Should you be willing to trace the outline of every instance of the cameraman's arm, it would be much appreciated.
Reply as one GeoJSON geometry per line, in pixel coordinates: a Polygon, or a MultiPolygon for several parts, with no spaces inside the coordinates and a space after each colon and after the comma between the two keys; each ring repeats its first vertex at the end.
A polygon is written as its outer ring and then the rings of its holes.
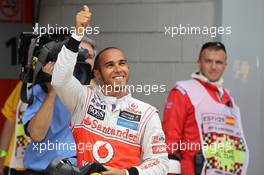
{"type": "MultiPolygon", "coordinates": [[[[46,83],[46,84],[48,91],[47,95],[45,97],[41,103],[40,107],[39,108],[36,113],[33,114],[33,118],[29,121],[27,128],[28,133],[29,133],[31,138],[35,141],[42,141],[45,137],[47,133],[51,123],[52,122],[53,110],[56,97],[56,94],[50,83],[46,83]]],[[[54,62],[49,62],[42,68],[43,72],[48,73],[46,74],[52,75],[53,67],[54,69],[54,62]]],[[[35,101],[32,102],[34,103],[38,103],[37,100],[35,101]]]]}
{"type": "Polygon", "coordinates": [[[73,34],[67,43],[63,46],[61,51],[58,56],[54,69],[52,77],[52,84],[56,92],[62,100],[65,105],[67,106],[71,113],[75,111],[77,107],[80,107],[84,105],[87,92],[87,88],[82,85],[73,75],[74,67],[76,63],[78,53],[78,49],[83,32],[82,28],[83,29],[89,24],[90,18],[90,14],[89,10],[86,5],[83,10],[79,12],[76,16],[76,34],[73,34]]]}
{"type": "Polygon", "coordinates": [[[28,125],[27,130],[29,132],[30,136],[33,140],[38,142],[42,141],[45,137],[47,133],[50,126],[52,120],[54,103],[56,98],[56,94],[52,87],[49,84],[48,93],[44,101],[38,111],[35,115],[30,121],[28,125]]]}

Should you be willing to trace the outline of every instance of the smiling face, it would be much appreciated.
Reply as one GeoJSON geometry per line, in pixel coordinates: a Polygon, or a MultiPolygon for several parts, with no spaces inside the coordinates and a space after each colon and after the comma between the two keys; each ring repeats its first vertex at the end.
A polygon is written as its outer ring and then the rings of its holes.
{"type": "Polygon", "coordinates": [[[204,49],[200,55],[199,59],[198,60],[198,65],[200,69],[200,70],[210,81],[214,82],[219,80],[222,76],[227,66],[227,60],[226,53],[222,50],[211,49],[207,48],[209,49],[204,49]]]}
{"type": "Polygon", "coordinates": [[[104,87],[109,86],[116,88],[125,87],[128,81],[129,77],[129,69],[127,61],[122,51],[116,48],[111,48],[104,51],[104,52],[100,54],[98,68],[94,70],[94,73],[96,78],[100,83],[100,85],[104,87]]]}

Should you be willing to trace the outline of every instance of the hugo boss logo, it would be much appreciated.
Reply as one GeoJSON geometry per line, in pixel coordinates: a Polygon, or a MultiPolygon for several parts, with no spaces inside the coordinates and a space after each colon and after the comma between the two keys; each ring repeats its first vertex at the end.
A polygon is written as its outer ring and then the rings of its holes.
{"type": "Polygon", "coordinates": [[[100,120],[104,120],[105,114],[106,113],[102,110],[98,109],[91,105],[90,105],[87,112],[88,114],[100,120]]]}

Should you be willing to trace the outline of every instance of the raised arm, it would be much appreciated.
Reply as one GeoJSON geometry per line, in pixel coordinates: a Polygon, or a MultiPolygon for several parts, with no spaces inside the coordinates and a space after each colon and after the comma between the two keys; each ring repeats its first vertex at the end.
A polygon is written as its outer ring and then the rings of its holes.
{"type": "Polygon", "coordinates": [[[75,21],[76,21],[76,31],[71,37],[67,43],[63,46],[61,51],[58,56],[54,69],[52,79],[52,85],[60,98],[70,111],[72,114],[76,109],[77,107],[81,107],[85,103],[85,99],[87,92],[87,88],[80,83],[73,75],[73,73],[77,58],[79,45],[83,35],[85,29],[88,25],[90,23],[91,15],[87,6],[84,6],[82,10],[77,13],[75,21]]]}

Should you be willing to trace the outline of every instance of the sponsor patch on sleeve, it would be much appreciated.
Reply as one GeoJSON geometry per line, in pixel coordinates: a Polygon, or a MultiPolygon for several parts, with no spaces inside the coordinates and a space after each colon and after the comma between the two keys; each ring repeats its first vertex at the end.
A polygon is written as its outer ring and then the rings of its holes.
{"type": "Polygon", "coordinates": [[[166,145],[158,145],[156,146],[152,146],[152,152],[153,154],[157,154],[166,153],[167,152],[166,149],[166,145]]]}
{"type": "Polygon", "coordinates": [[[155,159],[155,160],[145,163],[139,166],[141,169],[147,169],[157,165],[161,162],[160,161],[159,159],[155,159]]]}
{"type": "Polygon", "coordinates": [[[163,134],[158,135],[152,136],[152,144],[166,143],[165,142],[165,138],[163,134]]]}

